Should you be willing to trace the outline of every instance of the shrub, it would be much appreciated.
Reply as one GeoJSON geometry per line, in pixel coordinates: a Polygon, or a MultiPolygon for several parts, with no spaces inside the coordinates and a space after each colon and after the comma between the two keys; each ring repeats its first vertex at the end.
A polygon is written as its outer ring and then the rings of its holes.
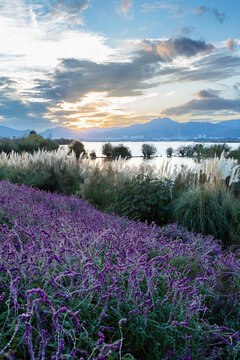
{"type": "Polygon", "coordinates": [[[169,206],[171,199],[171,191],[172,183],[169,181],[160,180],[149,175],[144,175],[140,174],[122,183],[116,190],[116,196],[115,203],[113,208],[117,213],[139,221],[148,221],[148,223],[154,222],[158,224],[166,224],[169,220],[169,206]]]}
{"type": "Polygon", "coordinates": [[[239,219],[239,204],[233,198],[229,190],[224,185],[220,186],[215,184],[204,183],[206,184],[198,185],[190,190],[186,191],[177,199],[172,204],[173,217],[175,221],[192,231],[206,235],[211,234],[217,239],[223,240],[226,244],[233,240],[234,234],[239,231],[238,227],[239,219]]]}
{"type": "Polygon", "coordinates": [[[157,152],[157,150],[155,146],[151,144],[142,144],[142,151],[144,158],[149,158],[157,152]]]}
{"type": "Polygon", "coordinates": [[[76,157],[76,160],[79,160],[81,154],[83,157],[86,153],[84,146],[85,145],[81,142],[77,140],[75,140],[68,146],[69,150],[68,154],[74,153],[76,157]]]}
{"type": "Polygon", "coordinates": [[[93,205],[98,209],[104,211],[111,211],[114,203],[115,196],[113,180],[113,176],[103,176],[98,170],[86,178],[81,186],[81,191],[80,189],[79,195],[89,202],[89,203],[93,205]]]}
{"type": "Polygon", "coordinates": [[[96,153],[93,149],[90,153],[90,158],[92,159],[96,159],[97,158],[96,153]]]}
{"type": "Polygon", "coordinates": [[[112,156],[114,159],[118,159],[120,157],[124,159],[129,158],[131,157],[131,153],[130,149],[122,144],[120,144],[114,147],[113,148],[112,156]]]}
{"type": "Polygon", "coordinates": [[[120,157],[124,159],[129,158],[131,157],[131,153],[130,149],[122,144],[121,144],[114,146],[110,143],[107,143],[102,146],[102,154],[106,156],[108,160],[109,159],[117,159],[120,157]]]}
{"type": "Polygon", "coordinates": [[[24,152],[20,154],[11,153],[8,157],[5,153],[0,154],[0,179],[8,180],[15,183],[28,185],[53,192],[59,192],[70,195],[78,191],[83,180],[83,176],[81,168],[77,167],[73,157],[68,157],[64,150],[55,151],[51,152],[41,151],[31,154],[24,152]]]}
{"type": "Polygon", "coordinates": [[[50,151],[57,150],[59,146],[57,142],[50,139],[46,139],[39,135],[38,135],[33,131],[31,131],[27,137],[18,138],[14,139],[4,138],[0,140],[0,152],[5,152],[9,155],[11,151],[14,151],[18,153],[26,152],[33,153],[34,151],[43,150],[50,151]]]}
{"type": "Polygon", "coordinates": [[[184,157],[186,154],[186,147],[184,146],[180,146],[177,150],[178,157],[179,156],[184,157]]]}
{"type": "Polygon", "coordinates": [[[168,157],[172,157],[173,153],[173,148],[172,147],[168,147],[166,150],[166,153],[168,157]]]}
{"type": "Polygon", "coordinates": [[[112,158],[113,154],[113,145],[110,143],[105,143],[104,145],[103,143],[102,150],[102,154],[106,156],[108,159],[112,158]]]}

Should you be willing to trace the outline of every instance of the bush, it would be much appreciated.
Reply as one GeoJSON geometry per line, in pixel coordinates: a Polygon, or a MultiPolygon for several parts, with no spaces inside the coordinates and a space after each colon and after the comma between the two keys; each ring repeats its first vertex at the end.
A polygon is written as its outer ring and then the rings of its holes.
{"type": "Polygon", "coordinates": [[[222,240],[226,244],[234,240],[234,237],[239,230],[238,228],[239,218],[239,204],[235,201],[227,188],[223,185],[221,186],[205,183],[182,193],[179,198],[173,201],[172,207],[174,220],[180,224],[188,228],[188,230],[207,235],[211,234],[217,239],[222,240]]]}
{"type": "Polygon", "coordinates": [[[169,181],[163,181],[153,178],[149,175],[141,175],[141,174],[127,180],[116,189],[116,196],[115,203],[113,208],[119,215],[141,221],[148,221],[148,223],[154,222],[158,224],[165,224],[169,222],[169,206],[171,199],[171,189],[172,183],[169,181]]]}
{"type": "Polygon", "coordinates": [[[131,153],[130,149],[122,144],[118,145],[114,147],[113,148],[112,156],[114,159],[118,159],[120,157],[124,159],[129,158],[131,157],[131,153]]]}
{"type": "Polygon", "coordinates": [[[18,153],[26,152],[33,153],[34,151],[43,150],[50,151],[57,150],[59,146],[57,142],[50,139],[46,139],[39,135],[38,135],[33,131],[31,131],[27,137],[18,138],[14,139],[4,138],[0,140],[0,152],[4,152],[8,154],[12,151],[14,151],[18,153]]]}
{"type": "Polygon", "coordinates": [[[144,158],[149,158],[157,152],[157,150],[155,146],[151,144],[142,144],[142,151],[144,158]]]}
{"type": "Polygon", "coordinates": [[[96,159],[97,158],[96,153],[93,149],[90,153],[90,158],[92,159],[96,159]]]}
{"type": "Polygon", "coordinates": [[[113,154],[113,145],[110,143],[105,143],[104,145],[103,143],[102,150],[102,154],[106,156],[108,159],[112,158],[113,154]]]}
{"type": "Polygon", "coordinates": [[[173,148],[172,147],[168,147],[166,150],[166,153],[168,157],[172,157],[173,153],[173,148]]]}
{"type": "Polygon", "coordinates": [[[122,144],[121,144],[114,146],[110,143],[107,143],[102,146],[102,154],[106,156],[108,160],[109,159],[117,159],[120,157],[124,159],[126,158],[130,158],[131,157],[131,153],[130,149],[122,144]]]}
{"type": "Polygon", "coordinates": [[[68,146],[69,150],[68,154],[74,153],[76,157],[76,160],[79,160],[80,156],[85,156],[86,152],[84,146],[85,145],[81,142],[77,140],[75,140],[68,146]]]}

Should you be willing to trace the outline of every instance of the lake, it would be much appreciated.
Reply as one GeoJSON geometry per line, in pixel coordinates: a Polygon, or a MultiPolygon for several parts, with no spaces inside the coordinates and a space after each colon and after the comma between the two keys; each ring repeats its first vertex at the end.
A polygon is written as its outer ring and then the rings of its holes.
{"type": "MultiPolygon", "coordinates": [[[[160,166],[167,158],[166,154],[166,150],[168,147],[172,147],[175,153],[179,146],[202,144],[206,146],[215,145],[216,143],[207,142],[209,143],[182,141],[173,141],[171,142],[167,141],[151,142],[153,141],[139,142],[134,142],[128,141],[130,142],[111,142],[114,146],[122,143],[130,149],[132,153],[133,158],[128,160],[129,165],[133,164],[137,166],[143,163],[149,163],[152,165],[160,166]],[[153,144],[157,149],[157,156],[150,159],[144,159],[139,156],[142,156],[141,149],[143,143],[153,144]]],[[[87,142],[83,141],[86,151],[91,152],[93,149],[96,153],[97,157],[102,157],[102,145],[107,142],[87,142]]],[[[191,167],[194,166],[195,162],[193,158],[185,158],[174,156],[170,160],[173,165],[187,165],[191,167]]],[[[232,148],[230,149],[235,149],[240,146],[240,143],[226,143],[232,148]]]]}

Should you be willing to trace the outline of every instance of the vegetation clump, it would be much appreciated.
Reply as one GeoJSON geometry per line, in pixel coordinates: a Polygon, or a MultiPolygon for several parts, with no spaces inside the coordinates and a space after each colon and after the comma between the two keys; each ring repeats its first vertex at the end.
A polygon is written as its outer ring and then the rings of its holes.
{"type": "Polygon", "coordinates": [[[12,139],[6,138],[0,139],[0,152],[4,152],[8,154],[9,154],[13,151],[17,153],[27,152],[32,153],[39,150],[53,151],[58,149],[59,145],[56,141],[54,141],[49,138],[46,139],[39,135],[37,135],[35,131],[31,131],[27,137],[17,138],[12,139]]]}
{"type": "Polygon", "coordinates": [[[108,160],[109,159],[117,159],[121,157],[121,158],[126,159],[130,158],[132,156],[131,153],[130,149],[122,144],[121,144],[114,146],[110,143],[105,143],[102,147],[102,154],[106,156],[108,160]]]}
{"type": "Polygon", "coordinates": [[[212,234],[216,239],[220,239],[225,243],[229,242],[240,235],[239,229],[240,213],[240,204],[233,197],[228,189],[222,184],[221,186],[214,184],[204,183],[191,188],[191,189],[184,192],[172,203],[173,219],[193,232],[200,233],[207,235],[212,234]]]}
{"type": "Polygon", "coordinates": [[[152,144],[143,144],[141,150],[144,157],[145,158],[149,158],[157,152],[157,151],[156,147],[152,144]]]}
{"type": "Polygon", "coordinates": [[[69,148],[68,154],[74,153],[77,161],[78,159],[79,161],[80,156],[84,157],[86,154],[85,148],[83,143],[77,140],[74,140],[70,145],[69,143],[68,150],[69,148]]]}

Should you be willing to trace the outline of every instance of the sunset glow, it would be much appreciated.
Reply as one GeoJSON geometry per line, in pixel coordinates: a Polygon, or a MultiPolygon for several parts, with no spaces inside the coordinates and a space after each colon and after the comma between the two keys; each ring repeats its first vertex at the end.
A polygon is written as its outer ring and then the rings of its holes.
{"type": "Polygon", "coordinates": [[[177,121],[216,121],[240,118],[240,27],[239,23],[240,3],[234,0],[226,2],[222,0],[203,1],[171,0],[167,1],[125,0],[104,1],[96,0],[17,0],[0,0],[0,46],[1,50],[0,73],[0,124],[20,129],[33,128],[38,131],[60,125],[77,128],[97,126],[104,127],[126,126],[137,123],[143,123],[157,117],[166,116],[177,121]],[[201,91],[204,96],[197,96],[201,91]]]}

